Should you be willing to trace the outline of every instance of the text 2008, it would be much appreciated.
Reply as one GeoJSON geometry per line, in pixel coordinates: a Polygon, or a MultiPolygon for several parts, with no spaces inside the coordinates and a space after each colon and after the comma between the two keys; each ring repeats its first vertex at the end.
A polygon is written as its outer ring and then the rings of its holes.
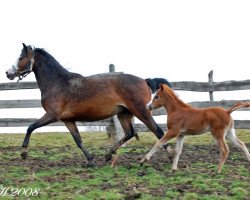
{"type": "Polygon", "coordinates": [[[38,188],[17,188],[12,186],[8,187],[4,187],[3,185],[0,185],[0,196],[28,196],[26,197],[31,196],[37,196],[39,193],[40,189],[38,188]]]}

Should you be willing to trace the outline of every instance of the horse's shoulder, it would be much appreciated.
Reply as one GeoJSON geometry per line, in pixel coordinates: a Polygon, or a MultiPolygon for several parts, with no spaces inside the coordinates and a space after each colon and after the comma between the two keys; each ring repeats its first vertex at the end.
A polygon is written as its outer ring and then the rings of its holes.
{"type": "Polygon", "coordinates": [[[68,75],[68,80],[67,82],[72,86],[81,86],[85,80],[85,77],[77,73],[70,73],[69,77],[68,75]]]}

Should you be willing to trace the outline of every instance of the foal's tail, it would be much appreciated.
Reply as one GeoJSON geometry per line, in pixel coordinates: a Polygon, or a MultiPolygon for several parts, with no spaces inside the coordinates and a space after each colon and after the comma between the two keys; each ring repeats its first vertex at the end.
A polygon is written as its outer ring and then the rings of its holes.
{"type": "Polygon", "coordinates": [[[156,78],[150,79],[152,78],[149,78],[145,79],[145,80],[150,88],[152,92],[153,93],[154,93],[159,89],[159,85],[161,84],[165,84],[172,88],[172,87],[168,80],[163,78],[156,78]]]}
{"type": "Polygon", "coordinates": [[[240,108],[245,108],[250,107],[250,103],[248,102],[241,102],[237,103],[232,107],[227,110],[228,113],[230,114],[234,111],[240,108]]]}

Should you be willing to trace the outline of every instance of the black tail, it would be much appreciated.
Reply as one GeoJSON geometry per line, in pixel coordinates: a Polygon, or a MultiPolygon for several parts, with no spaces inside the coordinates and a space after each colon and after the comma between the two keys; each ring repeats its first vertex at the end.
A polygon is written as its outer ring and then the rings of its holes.
{"type": "Polygon", "coordinates": [[[159,85],[161,84],[165,84],[169,86],[170,87],[172,87],[170,83],[168,82],[169,81],[163,78],[156,78],[150,79],[152,78],[149,78],[145,79],[145,80],[149,86],[152,92],[153,93],[154,93],[159,89],[159,85]]]}

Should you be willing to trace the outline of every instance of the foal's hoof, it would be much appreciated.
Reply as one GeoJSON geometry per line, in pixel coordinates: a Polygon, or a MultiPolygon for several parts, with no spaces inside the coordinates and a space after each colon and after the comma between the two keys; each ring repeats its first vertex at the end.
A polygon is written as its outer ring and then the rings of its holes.
{"type": "Polygon", "coordinates": [[[178,171],[176,170],[178,169],[171,169],[171,173],[173,174],[178,171]]]}
{"type": "Polygon", "coordinates": [[[110,153],[105,155],[105,160],[106,162],[111,160],[112,158],[112,154],[110,153]]]}
{"type": "Polygon", "coordinates": [[[139,163],[140,166],[144,166],[143,165],[145,161],[145,159],[142,159],[139,163]]]}
{"type": "Polygon", "coordinates": [[[169,155],[168,158],[170,162],[173,162],[174,157],[171,155],[169,155]]]}
{"type": "Polygon", "coordinates": [[[22,159],[26,159],[28,156],[28,152],[24,151],[25,152],[22,152],[20,156],[21,156],[22,159]]]}

